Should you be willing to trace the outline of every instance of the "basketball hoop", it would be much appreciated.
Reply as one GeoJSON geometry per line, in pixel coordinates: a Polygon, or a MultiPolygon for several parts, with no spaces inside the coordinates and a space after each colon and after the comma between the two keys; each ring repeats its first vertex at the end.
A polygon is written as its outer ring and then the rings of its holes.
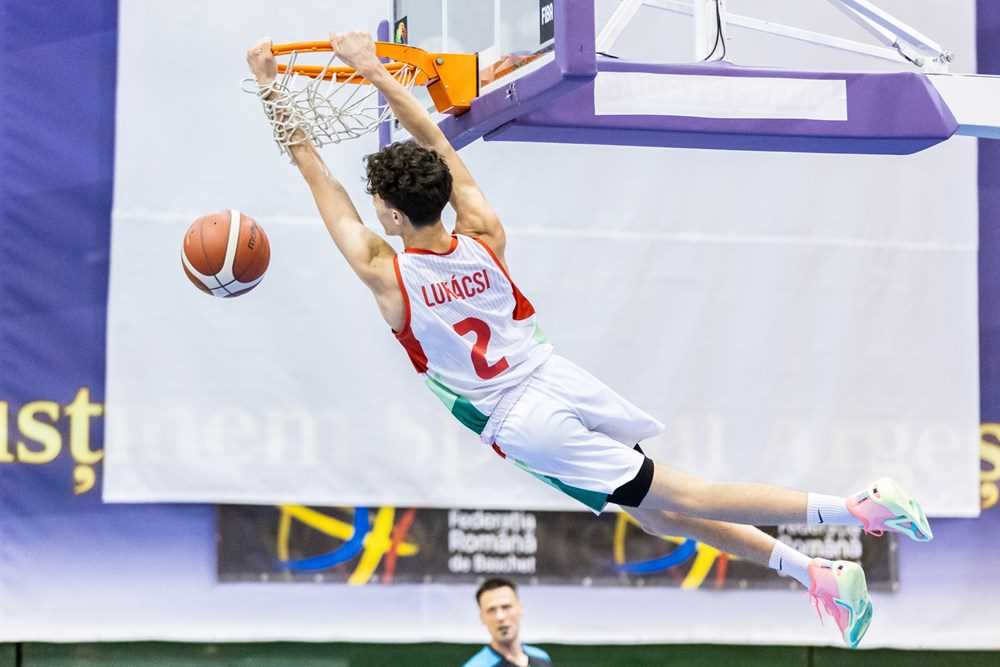
{"type": "MultiPolygon", "coordinates": [[[[336,57],[329,42],[299,42],[271,46],[274,56],[288,56],[287,62],[278,63],[278,77],[269,86],[259,86],[253,78],[244,79],[241,89],[259,97],[273,129],[273,138],[284,155],[290,146],[310,140],[318,147],[361,137],[378,129],[379,125],[393,118],[390,107],[379,98],[377,89],[353,68],[333,65],[336,57]],[[301,53],[332,53],[325,65],[309,65],[299,63],[301,53]]],[[[384,42],[375,42],[377,56],[390,60],[385,65],[390,74],[408,90],[417,85],[427,86],[437,111],[454,114],[465,112],[479,92],[478,59],[477,54],[432,54],[415,47],[384,42]]]]}

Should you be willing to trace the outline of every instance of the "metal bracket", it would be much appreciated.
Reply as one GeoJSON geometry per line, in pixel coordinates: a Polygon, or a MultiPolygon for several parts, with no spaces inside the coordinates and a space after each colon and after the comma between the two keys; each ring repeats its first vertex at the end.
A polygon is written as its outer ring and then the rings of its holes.
{"type": "MultiPolygon", "coordinates": [[[[928,37],[866,0],[827,0],[886,46],[878,46],[790,26],[775,22],[726,12],[720,0],[720,10],[724,36],[727,25],[732,25],[849,52],[858,53],[898,63],[909,63],[927,72],[947,73],[954,55],[928,37]]],[[[705,48],[706,39],[714,38],[716,30],[716,6],[714,0],[623,0],[600,33],[596,45],[596,52],[608,52],[628,24],[642,7],[646,7],[695,16],[695,60],[702,60],[710,49],[705,48]]]]}
{"type": "Polygon", "coordinates": [[[906,60],[926,71],[940,73],[947,72],[954,53],[945,49],[941,45],[867,0],[827,0],[883,43],[895,48],[906,60]]]}

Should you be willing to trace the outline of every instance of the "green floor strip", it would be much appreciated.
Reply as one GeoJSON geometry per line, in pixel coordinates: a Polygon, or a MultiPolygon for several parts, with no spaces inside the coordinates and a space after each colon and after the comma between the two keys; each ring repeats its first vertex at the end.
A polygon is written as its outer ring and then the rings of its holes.
{"type": "Polygon", "coordinates": [[[859,650],[851,651],[843,649],[823,648],[815,648],[811,667],[997,667],[1000,663],[1000,652],[970,651],[909,651],[884,649],[874,650],[859,650]]]}
{"type": "MultiPolygon", "coordinates": [[[[204,644],[142,642],[134,643],[51,644],[24,643],[22,667],[398,667],[402,665],[460,666],[482,646],[435,643],[424,644],[273,643],[204,644]]],[[[1000,665],[1000,652],[864,650],[853,651],[829,648],[717,645],[687,645],[593,646],[541,644],[551,655],[557,667],[970,667],[995,667],[1000,665]]],[[[0,667],[15,667],[15,647],[0,644],[0,667]]]]}
{"type": "MultiPolygon", "coordinates": [[[[395,667],[406,665],[460,666],[482,647],[471,645],[439,644],[315,644],[293,643],[229,644],[192,644],[145,642],[67,645],[34,643],[24,645],[24,667],[131,667],[136,666],[169,667],[395,667]]],[[[551,655],[557,667],[707,667],[806,667],[807,648],[782,647],[694,646],[575,646],[542,644],[551,655]]]]}

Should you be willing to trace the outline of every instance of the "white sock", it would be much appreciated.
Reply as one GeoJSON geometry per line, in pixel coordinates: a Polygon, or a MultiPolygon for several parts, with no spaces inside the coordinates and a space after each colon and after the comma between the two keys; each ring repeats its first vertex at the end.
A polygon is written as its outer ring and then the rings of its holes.
{"type": "Polygon", "coordinates": [[[863,525],[847,508],[847,499],[842,497],[813,493],[808,494],[806,521],[810,525],[826,524],[833,525],[863,525]]]}
{"type": "Polygon", "coordinates": [[[810,585],[810,578],[808,574],[808,566],[812,559],[777,539],[769,559],[769,567],[783,576],[791,576],[808,589],[810,585]]]}

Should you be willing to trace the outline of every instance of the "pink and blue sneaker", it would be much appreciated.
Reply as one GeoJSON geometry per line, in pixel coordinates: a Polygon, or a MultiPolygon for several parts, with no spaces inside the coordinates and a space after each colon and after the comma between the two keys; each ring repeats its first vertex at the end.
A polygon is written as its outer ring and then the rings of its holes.
{"type": "Polygon", "coordinates": [[[811,582],[808,592],[821,620],[820,605],[834,620],[848,646],[852,648],[856,647],[865,634],[872,620],[873,608],[868,591],[865,575],[860,565],[847,561],[831,561],[817,558],[812,560],[808,567],[808,572],[811,582]]]}
{"type": "Polygon", "coordinates": [[[860,520],[866,533],[880,537],[885,532],[895,532],[904,534],[916,541],[924,542],[933,539],[933,533],[925,514],[918,502],[894,481],[889,478],[881,478],[872,484],[866,490],[847,500],[847,507],[850,513],[860,520]]]}

